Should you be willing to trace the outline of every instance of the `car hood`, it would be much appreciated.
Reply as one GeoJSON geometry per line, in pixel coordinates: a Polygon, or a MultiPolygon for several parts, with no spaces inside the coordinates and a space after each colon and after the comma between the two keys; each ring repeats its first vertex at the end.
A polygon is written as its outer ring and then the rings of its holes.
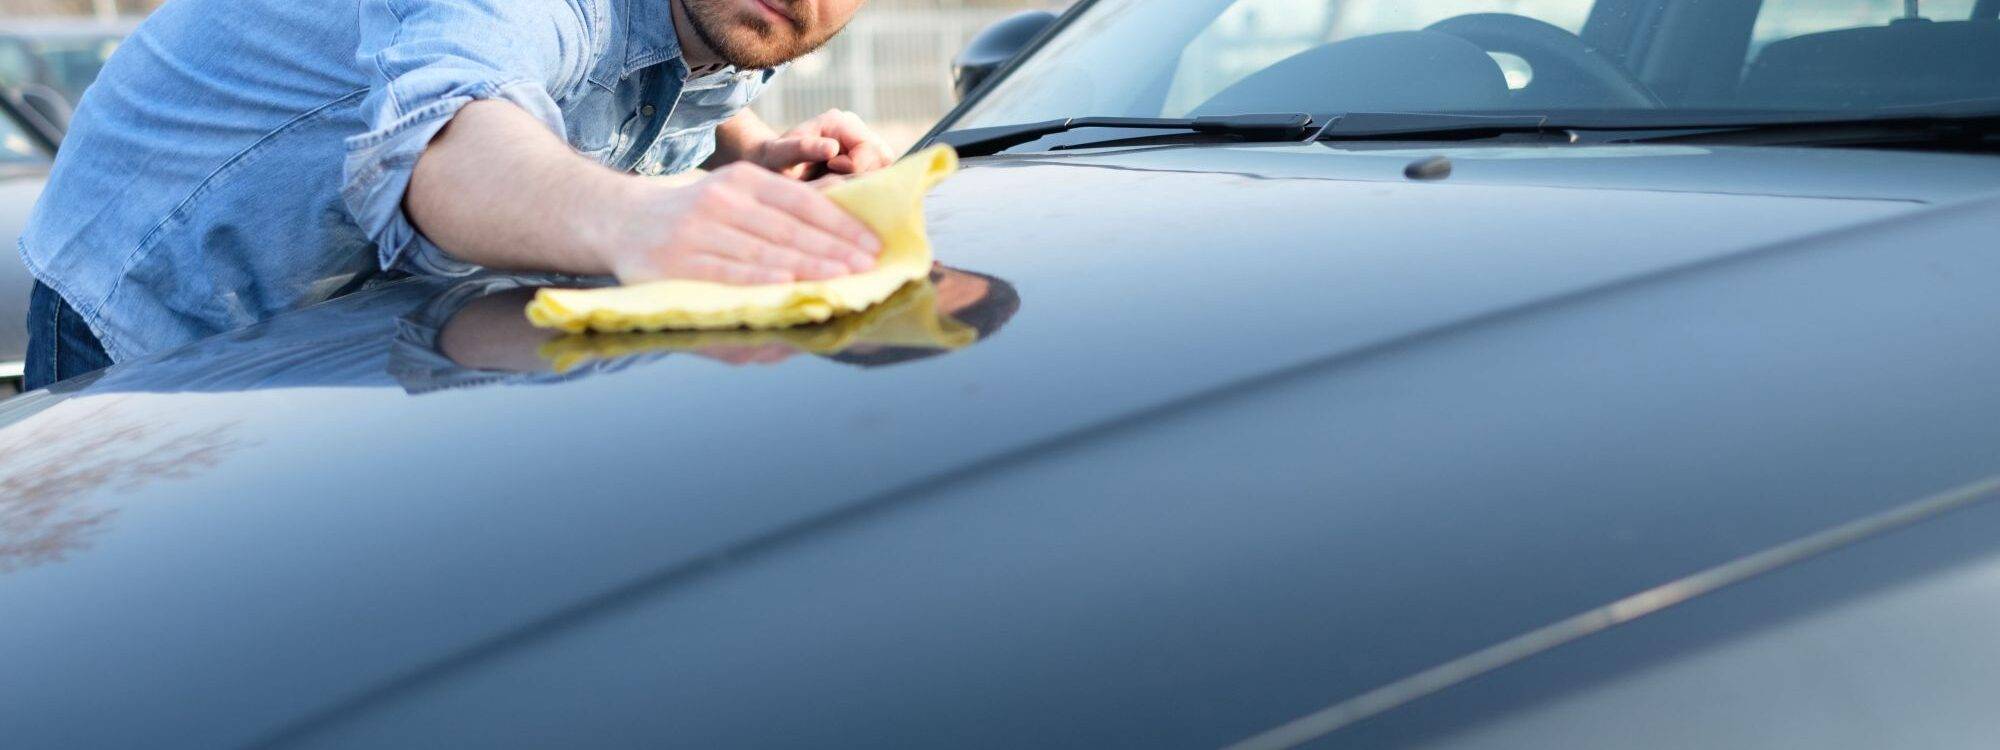
{"type": "Polygon", "coordinates": [[[667,732],[696,744],[1217,744],[1634,591],[1994,469],[1978,447],[2000,441],[1984,346],[1955,345],[1994,280],[1927,234],[1991,221],[2000,172],[1987,157],[1823,150],[1656,148],[1334,148],[1312,145],[1137,149],[974,159],[930,199],[929,223],[941,261],[1010,283],[1020,310],[988,339],[954,353],[877,367],[806,356],[760,367],[678,355],[531,379],[460,372],[422,357],[423,321],[456,286],[404,281],[8,403],[0,412],[0,566],[0,694],[25,745],[401,744],[451,726],[467,744],[602,744],[667,732]],[[1404,165],[1440,153],[1455,161],[1448,180],[1408,181],[1404,165]],[[1934,352],[1952,352],[1957,369],[1918,368],[1934,352]]]}

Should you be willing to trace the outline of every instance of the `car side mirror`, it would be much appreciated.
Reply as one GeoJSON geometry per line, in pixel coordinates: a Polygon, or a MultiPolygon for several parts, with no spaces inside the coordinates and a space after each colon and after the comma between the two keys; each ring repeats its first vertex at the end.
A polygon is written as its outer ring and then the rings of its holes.
{"type": "Polygon", "coordinates": [[[16,92],[21,102],[31,115],[40,119],[41,123],[35,123],[38,127],[49,131],[54,140],[60,142],[61,134],[66,131],[74,111],[72,106],[64,96],[48,86],[37,84],[27,84],[18,88],[16,92]]]}
{"type": "Polygon", "coordinates": [[[1014,58],[1034,39],[1057,20],[1057,14],[1044,10],[1027,10],[1001,19],[979,31],[952,61],[952,74],[956,95],[963,99],[1014,58]]]}

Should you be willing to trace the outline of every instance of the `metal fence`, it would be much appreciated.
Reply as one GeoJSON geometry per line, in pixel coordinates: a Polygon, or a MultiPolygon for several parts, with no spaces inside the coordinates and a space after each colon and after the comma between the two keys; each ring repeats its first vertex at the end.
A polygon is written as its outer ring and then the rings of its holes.
{"type": "MultiPolygon", "coordinates": [[[[949,61],[981,27],[1026,7],[1058,7],[1062,0],[890,0],[866,5],[845,30],[820,51],[794,62],[754,106],[760,115],[781,128],[834,107],[854,111],[873,124],[898,151],[908,146],[954,104],[948,68],[949,61]]],[[[23,16],[69,16],[140,14],[158,5],[160,0],[0,0],[0,26],[23,16]]]]}
{"type": "Polygon", "coordinates": [[[148,12],[158,6],[161,0],[0,0],[0,19],[22,16],[81,16],[90,15],[102,20],[114,20],[121,16],[148,12]]]}
{"type": "Polygon", "coordinates": [[[948,62],[979,29],[1024,7],[1044,7],[1048,3],[1022,2],[1014,8],[863,9],[848,27],[824,48],[794,63],[753,106],[757,113],[780,128],[832,108],[851,110],[868,121],[898,150],[908,146],[954,104],[948,62]]]}

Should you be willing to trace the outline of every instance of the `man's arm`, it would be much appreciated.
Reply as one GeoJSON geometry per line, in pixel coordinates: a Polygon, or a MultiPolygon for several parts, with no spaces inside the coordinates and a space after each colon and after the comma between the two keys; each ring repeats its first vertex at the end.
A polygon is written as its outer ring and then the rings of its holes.
{"type": "Polygon", "coordinates": [[[617,173],[578,156],[542,122],[509,102],[490,100],[467,104],[425,149],[412,174],[403,209],[421,233],[454,258],[492,268],[614,275],[627,282],[664,278],[690,278],[743,284],[826,278],[871,268],[879,243],[868,229],[809,186],[752,164],[734,164],[685,187],[617,173]]]}
{"type": "Polygon", "coordinates": [[[357,57],[371,74],[370,90],[360,106],[370,128],[347,140],[341,196],[358,227],[377,245],[381,267],[431,275],[469,274],[481,267],[614,274],[629,282],[670,276],[751,284],[833,276],[872,266],[873,235],[812,188],[748,164],[723,169],[691,185],[615,174],[575,154],[564,141],[565,124],[556,97],[582,85],[592,63],[588,0],[497,2],[490,0],[361,0],[357,57]]]}

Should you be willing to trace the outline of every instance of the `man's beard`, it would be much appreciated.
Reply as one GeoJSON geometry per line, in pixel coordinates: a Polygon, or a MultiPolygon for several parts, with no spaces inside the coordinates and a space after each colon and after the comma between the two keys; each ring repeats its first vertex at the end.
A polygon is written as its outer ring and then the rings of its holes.
{"type": "Polygon", "coordinates": [[[725,62],[739,69],[760,69],[774,67],[801,57],[819,48],[840,29],[825,29],[810,4],[793,5],[787,0],[772,0],[773,4],[784,8],[793,18],[775,23],[761,13],[743,10],[737,0],[681,0],[687,17],[697,37],[725,62]]]}

